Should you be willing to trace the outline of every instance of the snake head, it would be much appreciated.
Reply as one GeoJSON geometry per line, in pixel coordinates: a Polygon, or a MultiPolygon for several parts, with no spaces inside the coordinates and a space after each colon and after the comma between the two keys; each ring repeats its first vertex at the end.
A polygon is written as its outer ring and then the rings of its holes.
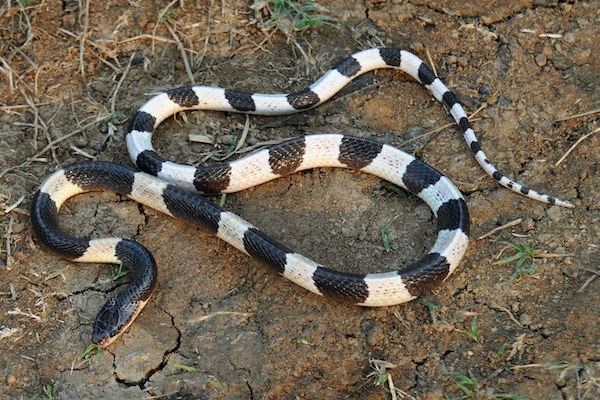
{"type": "Polygon", "coordinates": [[[96,318],[92,334],[92,342],[97,345],[104,348],[108,346],[128,328],[146,303],[145,301],[134,302],[126,305],[120,305],[116,298],[112,298],[103,307],[96,318]]]}

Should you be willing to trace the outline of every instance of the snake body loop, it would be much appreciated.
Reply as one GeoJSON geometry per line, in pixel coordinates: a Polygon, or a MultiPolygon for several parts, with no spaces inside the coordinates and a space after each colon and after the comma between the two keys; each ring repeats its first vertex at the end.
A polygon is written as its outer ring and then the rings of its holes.
{"type": "Polygon", "coordinates": [[[286,278],[317,294],[364,306],[387,306],[409,301],[443,281],[458,265],[467,248],[470,222],[466,204],[460,192],[447,178],[430,166],[391,146],[370,140],[341,134],[309,135],[292,139],[264,149],[235,161],[211,167],[190,167],[166,161],[155,152],[151,143],[153,131],[165,118],[184,110],[216,110],[265,115],[289,114],[314,107],[327,100],[358,75],[380,67],[401,69],[429,89],[437,100],[444,104],[460,128],[470,148],[483,169],[502,185],[536,200],[571,207],[570,203],[530,190],[500,174],[483,153],[462,107],[453,94],[417,56],[403,50],[383,48],[362,51],[345,59],[306,90],[290,94],[251,94],[204,86],[178,88],[157,95],[146,102],[134,116],[127,140],[129,155],[141,171],[108,162],[83,162],[66,167],[49,176],[36,193],[32,207],[32,223],[38,238],[49,248],[74,261],[125,264],[134,278],[126,289],[107,302],[97,316],[91,340],[101,346],[108,346],[129,326],[149,299],[156,281],[156,264],[150,252],[137,242],[121,238],[84,239],[72,238],[61,232],[57,220],[58,211],[67,199],[81,193],[96,190],[111,190],[171,216],[204,228],[243,252],[269,265],[286,278]],[[318,167],[335,167],[350,168],[378,176],[412,192],[428,204],[437,220],[437,238],[433,247],[426,255],[412,265],[391,267],[392,272],[373,274],[351,274],[334,271],[279,244],[240,217],[225,210],[190,190],[209,194],[239,191],[299,171],[318,167]]]}

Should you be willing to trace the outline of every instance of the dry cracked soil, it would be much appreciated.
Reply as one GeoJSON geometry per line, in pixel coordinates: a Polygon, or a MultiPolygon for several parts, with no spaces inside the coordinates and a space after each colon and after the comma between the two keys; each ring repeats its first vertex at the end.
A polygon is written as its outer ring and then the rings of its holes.
{"type": "MultiPolygon", "coordinates": [[[[506,1],[320,1],[321,8],[299,21],[318,22],[321,14],[327,21],[299,32],[285,13],[277,13],[273,1],[208,1],[204,2],[6,0],[0,7],[0,214],[2,246],[0,252],[0,399],[119,399],[520,399],[600,399],[600,272],[599,75],[600,2],[540,0],[506,1]],[[415,154],[447,175],[464,194],[472,217],[472,241],[458,271],[435,290],[410,303],[386,308],[360,308],[313,295],[205,232],[108,192],[75,196],[61,213],[60,223],[69,234],[82,237],[123,236],[140,241],[152,251],[159,265],[158,285],[151,301],[128,331],[110,348],[81,357],[89,342],[93,320],[102,304],[127,284],[128,276],[115,280],[115,266],[72,263],[44,250],[32,233],[29,211],[34,191],[48,174],[73,162],[94,158],[130,165],[124,139],[131,116],[154,92],[195,83],[252,92],[287,93],[305,88],[347,55],[373,46],[404,47],[428,61],[466,107],[485,151],[501,171],[529,186],[576,203],[574,210],[540,204],[501,188],[479,168],[448,114],[421,86],[402,73],[384,69],[357,78],[330,101],[310,111],[290,116],[257,117],[215,112],[186,112],[167,119],[158,130],[154,145],[163,156],[182,163],[209,164],[229,153],[246,128],[242,151],[263,143],[312,132],[342,132],[376,139],[415,154]]],[[[434,242],[435,224],[429,208],[413,196],[402,196],[378,178],[345,170],[318,169],[304,172],[225,197],[225,205],[279,241],[329,267],[346,271],[386,271],[420,258],[434,242]]]]}

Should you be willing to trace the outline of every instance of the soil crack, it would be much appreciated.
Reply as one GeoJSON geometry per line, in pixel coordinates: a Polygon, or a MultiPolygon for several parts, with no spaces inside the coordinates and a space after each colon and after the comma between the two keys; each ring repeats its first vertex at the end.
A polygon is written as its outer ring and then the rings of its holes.
{"type": "Polygon", "coordinates": [[[162,371],[166,366],[171,355],[172,354],[178,351],[181,345],[181,330],[177,327],[174,316],[162,307],[158,306],[157,307],[170,317],[172,326],[175,330],[177,334],[176,339],[175,345],[171,349],[167,349],[164,353],[161,361],[157,367],[152,369],[147,372],[142,380],[137,383],[139,387],[143,390],[148,381],[152,378],[153,375],[157,373],[162,371]]]}
{"type": "Polygon", "coordinates": [[[250,385],[250,380],[252,377],[251,371],[249,369],[238,367],[232,360],[229,355],[230,354],[222,353],[222,354],[228,361],[235,371],[241,371],[247,374],[249,378],[245,379],[244,378],[245,383],[248,388],[250,394],[249,399],[253,400],[254,398],[254,391],[251,384],[250,385]]]}

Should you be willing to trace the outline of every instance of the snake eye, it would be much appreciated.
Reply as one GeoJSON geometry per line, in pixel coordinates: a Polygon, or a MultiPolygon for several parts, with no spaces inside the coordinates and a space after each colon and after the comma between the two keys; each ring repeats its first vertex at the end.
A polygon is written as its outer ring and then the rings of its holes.
{"type": "Polygon", "coordinates": [[[120,322],[119,310],[114,299],[110,299],[103,307],[97,316],[92,335],[92,342],[104,347],[118,332],[122,325],[120,322]]]}

